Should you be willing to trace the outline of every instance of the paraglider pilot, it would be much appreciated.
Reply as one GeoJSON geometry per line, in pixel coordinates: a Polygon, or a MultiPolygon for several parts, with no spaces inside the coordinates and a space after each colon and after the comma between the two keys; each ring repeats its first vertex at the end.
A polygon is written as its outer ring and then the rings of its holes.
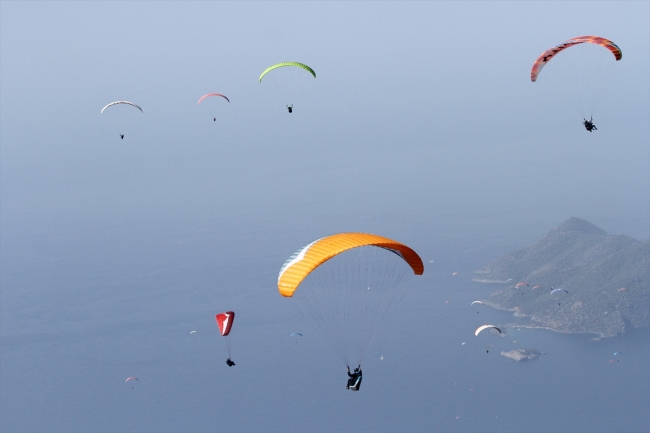
{"type": "Polygon", "coordinates": [[[593,130],[597,130],[597,129],[593,122],[593,118],[591,116],[590,120],[583,119],[583,124],[585,127],[587,131],[592,132],[593,130]]]}
{"type": "Polygon", "coordinates": [[[125,138],[124,137],[124,134],[120,134],[121,139],[125,138]]]}
{"type": "Polygon", "coordinates": [[[349,378],[345,389],[349,389],[353,391],[358,391],[362,380],[362,372],[359,365],[357,368],[355,368],[353,373],[350,373],[350,369],[348,365],[347,370],[349,378]]]}
{"type": "Polygon", "coordinates": [[[236,365],[229,357],[226,362],[229,367],[235,366],[236,365]]]}
{"type": "Polygon", "coordinates": [[[287,105],[286,108],[287,108],[289,113],[292,113],[293,105],[287,105]]]}

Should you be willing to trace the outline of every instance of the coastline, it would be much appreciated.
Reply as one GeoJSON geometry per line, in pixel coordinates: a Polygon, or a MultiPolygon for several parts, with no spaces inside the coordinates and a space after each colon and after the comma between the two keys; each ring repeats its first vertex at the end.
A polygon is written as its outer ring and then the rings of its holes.
{"type": "MultiPolygon", "coordinates": [[[[513,322],[504,324],[498,326],[508,329],[518,328],[533,329],[542,329],[565,334],[578,334],[596,335],[598,336],[592,339],[596,341],[603,338],[607,338],[616,336],[616,334],[610,335],[597,331],[586,332],[582,331],[575,331],[555,329],[528,319],[528,322],[513,322]]],[[[496,310],[512,312],[514,317],[527,318],[533,317],[531,315],[525,314],[513,308],[506,308],[488,300],[483,300],[484,305],[496,310]]]]}

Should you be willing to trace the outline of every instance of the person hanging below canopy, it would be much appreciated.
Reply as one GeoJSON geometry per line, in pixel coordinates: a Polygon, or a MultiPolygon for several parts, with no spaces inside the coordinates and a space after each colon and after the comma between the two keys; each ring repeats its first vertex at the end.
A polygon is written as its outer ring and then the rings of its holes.
{"type": "Polygon", "coordinates": [[[593,118],[590,118],[590,120],[583,119],[583,124],[585,127],[587,131],[592,132],[593,130],[597,130],[597,128],[593,122],[593,118]]]}
{"type": "Polygon", "coordinates": [[[362,380],[362,372],[359,364],[358,368],[357,366],[354,370],[352,374],[348,365],[347,371],[349,378],[345,389],[349,389],[353,391],[358,391],[362,380]]]}

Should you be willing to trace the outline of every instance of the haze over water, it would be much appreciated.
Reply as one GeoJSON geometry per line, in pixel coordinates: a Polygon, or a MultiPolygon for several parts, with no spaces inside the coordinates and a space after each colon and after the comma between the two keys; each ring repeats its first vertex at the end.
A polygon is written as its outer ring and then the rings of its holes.
{"type": "Polygon", "coordinates": [[[583,218],[613,234],[650,238],[649,27],[649,3],[561,3],[257,4],[98,4],[0,3],[1,112],[0,182],[0,431],[647,431],[650,427],[649,328],[594,342],[591,335],[564,335],[541,330],[507,329],[507,337],[472,334],[479,324],[514,322],[511,313],[468,307],[473,300],[488,298],[494,286],[471,283],[472,272],[501,255],[527,246],[572,215],[583,218]],[[345,367],[277,289],[277,274],[284,261],[300,247],[324,235],[345,231],[376,233],[406,243],[421,255],[426,270],[385,323],[364,362],[364,383],[360,393],[345,392],[345,367]],[[614,39],[624,52],[595,119],[600,130],[589,135],[563,99],[529,81],[530,65],[543,50],[570,37],[593,33],[614,39]],[[304,61],[318,73],[295,98],[293,115],[285,111],[286,101],[257,83],[258,74],[274,61],[304,61]],[[117,98],[136,101],[145,110],[123,141],[98,110],[117,98]],[[238,313],[231,337],[236,368],[225,366],[226,350],[213,316],[226,309],[238,313]],[[218,121],[195,100],[211,90],[228,94],[231,104],[217,109],[218,121]],[[499,357],[498,352],[528,346],[547,353],[528,364],[499,357]],[[297,344],[289,336],[293,331],[304,335],[297,344]]]}

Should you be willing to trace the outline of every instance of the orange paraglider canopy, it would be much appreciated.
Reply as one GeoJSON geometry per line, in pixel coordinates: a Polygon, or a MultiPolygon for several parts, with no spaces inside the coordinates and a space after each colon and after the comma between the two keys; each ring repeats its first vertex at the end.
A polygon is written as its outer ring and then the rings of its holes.
{"type": "Polygon", "coordinates": [[[300,249],[288,259],[281,269],[278,279],[278,290],[282,296],[291,297],[302,281],[315,269],[323,263],[337,255],[353,248],[365,246],[373,246],[386,249],[400,256],[412,269],[416,275],[421,275],[424,270],[423,262],[417,253],[406,245],[382,236],[362,233],[340,233],[321,238],[300,249]]]}

